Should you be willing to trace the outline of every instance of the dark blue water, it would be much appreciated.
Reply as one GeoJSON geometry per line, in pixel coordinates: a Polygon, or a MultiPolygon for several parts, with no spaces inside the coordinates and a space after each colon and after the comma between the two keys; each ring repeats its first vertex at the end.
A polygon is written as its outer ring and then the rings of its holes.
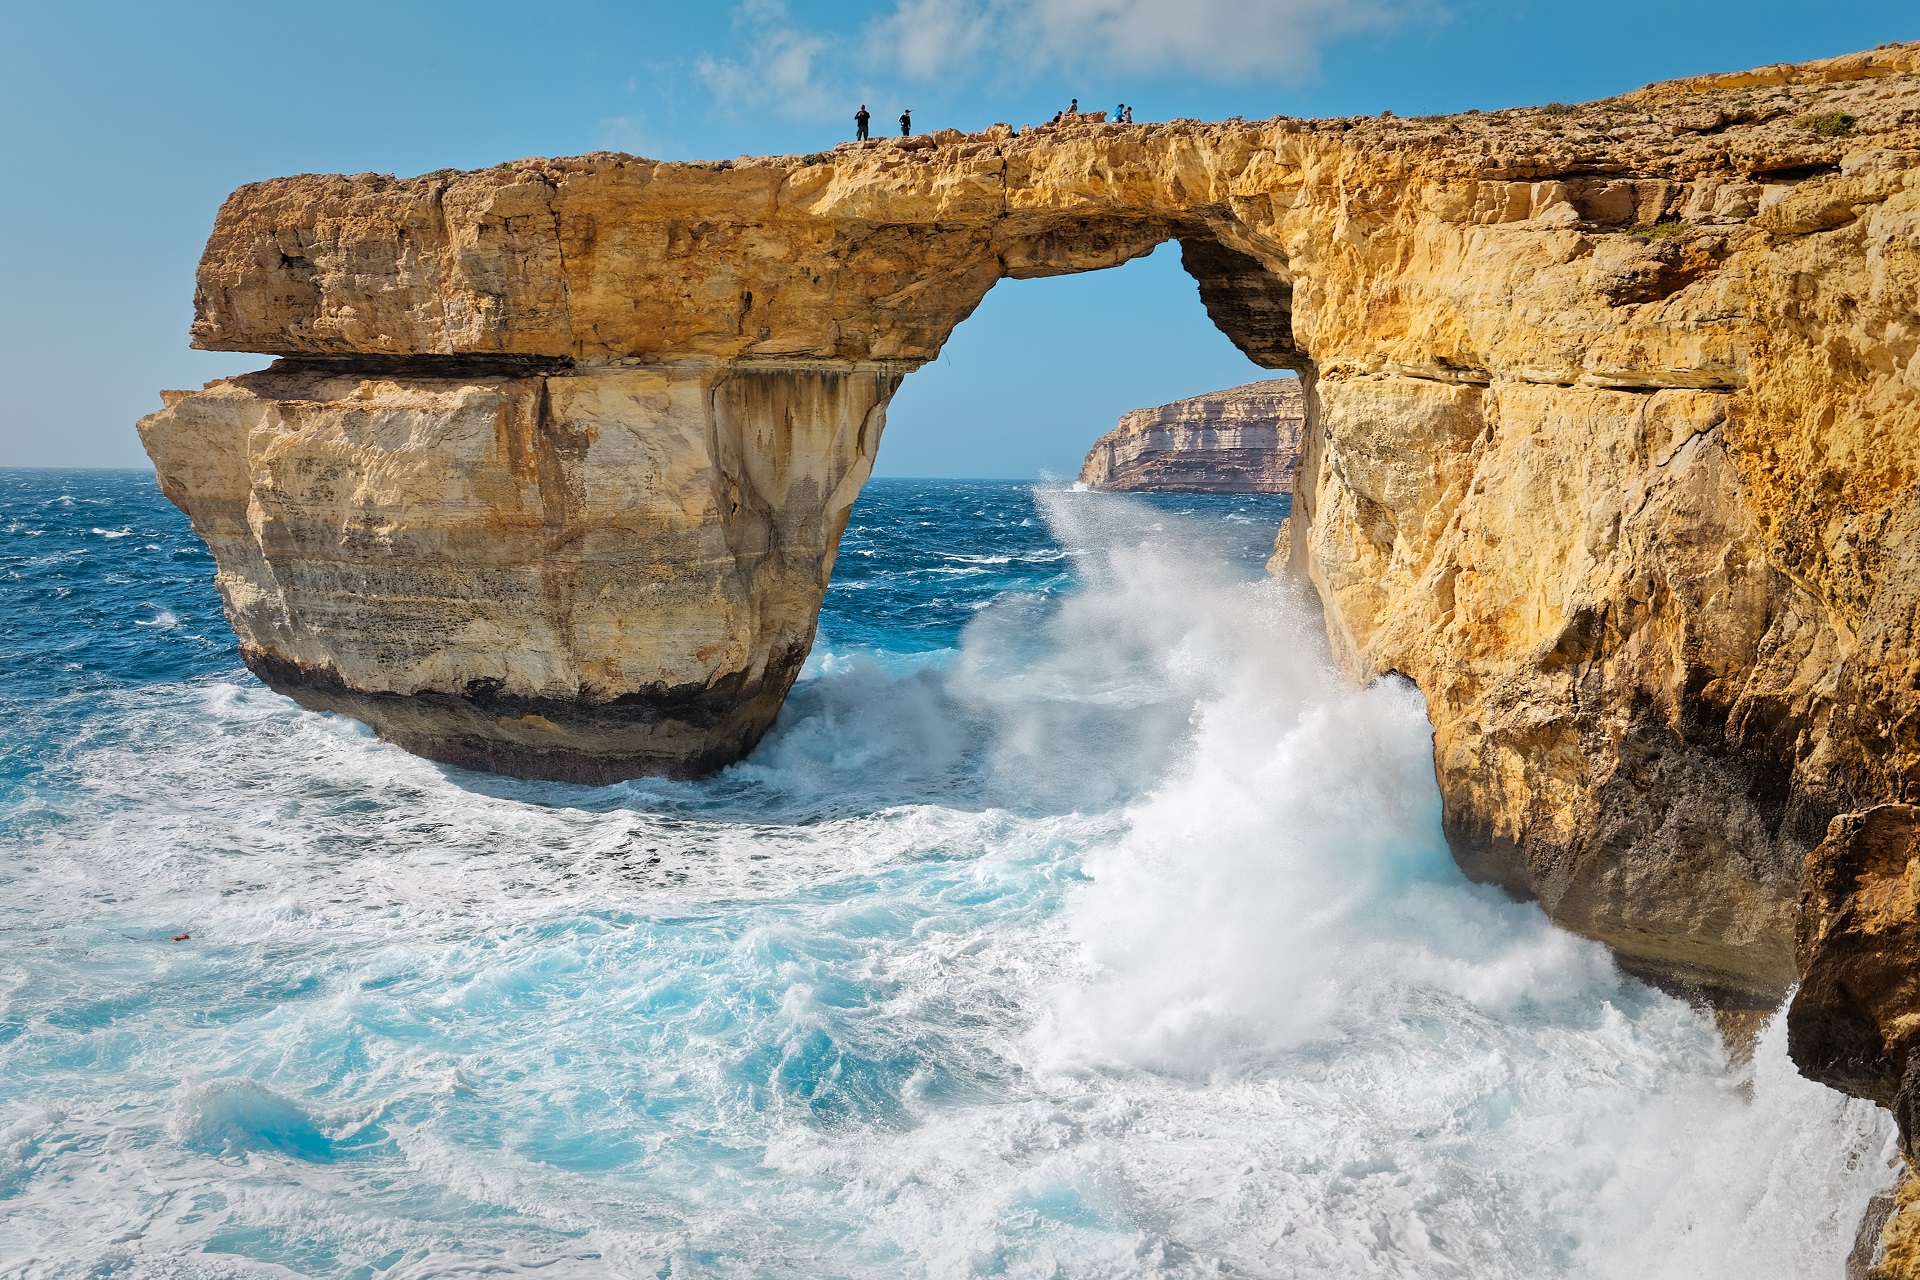
{"type": "Polygon", "coordinates": [[[1882,1118],[1793,1076],[1776,1033],[1742,1075],[1695,1012],[1619,976],[1604,952],[1459,877],[1441,842],[1424,707],[1402,687],[1351,688],[1329,667],[1312,605],[1262,577],[1282,499],[1066,494],[1006,484],[874,482],[855,508],[808,669],[774,731],[749,760],[701,784],[642,781],[595,789],[501,780],[417,761],[347,720],[304,712],[246,675],[221,616],[208,555],[144,474],[0,471],[0,1276],[1514,1276],[1833,1275],[1868,1193],[1888,1179],[1882,1118]]]}
{"type": "MultiPolygon", "coordinates": [[[[1009,593],[1048,595],[1072,589],[1084,550],[1061,545],[1038,502],[1034,485],[1014,482],[881,480],[869,482],[853,512],[823,610],[821,628],[832,644],[889,652],[922,652],[956,647],[963,627],[993,601],[1009,593]]],[[[1146,494],[1131,500],[1167,518],[1163,532],[1185,517],[1206,521],[1224,555],[1246,576],[1257,576],[1272,553],[1275,532],[1290,507],[1285,496],[1146,494]]],[[[1054,501],[1095,506],[1110,500],[1100,495],[1049,492],[1054,501]]]]}
{"type": "MultiPolygon", "coordinates": [[[[210,554],[146,472],[0,469],[0,572],[9,589],[0,598],[0,693],[10,707],[34,707],[69,694],[232,674],[239,666],[237,648],[222,618],[210,554]]],[[[1012,482],[877,480],[866,486],[849,524],[821,619],[821,631],[845,646],[908,653],[952,648],[975,613],[1004,592],[1055,593],[1072,587],[1076,554],[1055,541],[1030,484],[1012,482]]],[[[1249,575],[1259,572],[1289,503],[1285,497],[1152,494],[1134,500],[1170,517],[1196,516],[1219,524],[1234,558],[1249,575]]]]}

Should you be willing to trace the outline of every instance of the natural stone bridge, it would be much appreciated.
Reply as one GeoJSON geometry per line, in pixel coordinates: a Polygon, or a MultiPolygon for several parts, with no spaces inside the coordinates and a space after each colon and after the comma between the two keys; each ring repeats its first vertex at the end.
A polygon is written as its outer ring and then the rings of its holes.
{"type": "Polygon", "coordinates": [[[1111,267],[1176,239],[1213,321],[1258,364],[1301,372],[1311,413],[1285,558],[1317,586],[1335,649],[1356,678],[1402,672],[1427,694],[1449,834],[1468,870],[1539,897],[1560,922],[1606,940],[1643,973],[1708,984],[1728,999],[1775,1000],[1794,979],[1793,907],[1803,857],[1835,814],[1892,799],[1920,775],[1915,619],[1920,457],[1920,46],[1898,46],[1819,64],[1661,85],[1601,104],[1433,118],[1101,125],[880,141],[821,155],[678,165],[607,154],[413,178],[296,176],[241,188],[222,209],[199,273],[195,345],[284,356],[272,369],[175,395],[141,427],[164,487],[210,544],[245,661],[269,684],[311,706],[347,711],[414,752],[478,768],[581,781],[709,771],[749,751],[773,718],[808,649],[839,536],[879,444],[887,398],[999,281],[1111,267]]]}

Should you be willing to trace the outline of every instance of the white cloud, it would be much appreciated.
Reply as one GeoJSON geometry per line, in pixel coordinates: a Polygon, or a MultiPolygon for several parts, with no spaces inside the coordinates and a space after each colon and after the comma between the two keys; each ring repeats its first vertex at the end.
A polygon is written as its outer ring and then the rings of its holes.
{"type": "Polygon", "coordinates": [[[644,130],[642,117],[633,115],[603,117],[599,120],[600,144],[603,148],[639,155],[647,155],[649,148],[649,139],[644,130]]]}
{"type": "Polygon", "coordinates": [[[1313,69],[1320,44],[1332,37],[1395,25],[1426,5],[1424,0],[897,0],[896,9],[875,26],[878,48],[897,71],[919,79],[970,72],[985,63],[1035,73],[1050,69],[1098,66],[1143,73],[1185,71],[1236,80],[1263,78],[1296,79],[1313,69]]]}
{"type": "Polygon", "coordinates": [[[840,94],[829,91],[819,78],[818,67],[835,43],[828,37],[807,31],[794,24],[782,0],[747,0],[736,13],[734,26],[746,34],[750,47],[744,59],[701,57],[695,67],[722,106],[771,106],[797,118],[818,119],[841,114],[840,94]]]}
{"type": "Polygon", "coordinates": [[[839,118],[849,110],[846,87],[898,80],[919,81],[976,76],[1028,79],[1052,72],[1096,68],[1140,74],[1187,72],[1230,81],[1302,79],[1314,69],[1321,44],[1343,35],[1392,27],[1420,13],[1438,13],[1438,0],[893,0],[893,8],[857,33],[824,33],[797,22],[783,0],[744,0],[733,16],[745,50],[737,57],[701,57],[696,68],[723,107],[769,109],[808,120],[839,118]]]}
{"type": "Polygon", "coordinates": [[[896,10],[871,28],[867,51],[870,60],[883,69],[898,72],[915,79],[929,80],[976,58],[996,39],[996,17],[990,5],[969,0],[899,0],[896,10]]]}

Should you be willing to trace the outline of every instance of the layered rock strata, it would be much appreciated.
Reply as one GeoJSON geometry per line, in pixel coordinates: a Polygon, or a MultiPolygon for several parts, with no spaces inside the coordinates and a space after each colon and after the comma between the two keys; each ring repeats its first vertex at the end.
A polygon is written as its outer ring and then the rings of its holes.
{"type": "Polygon", "coordinates": [[[1296,378],[1261,381],[1124,414],[1115,429],[1096,442],[1085,458],[1077,480],[1091,488],[1121,491],[1164,491],[1230,493],[1290,493],[1305,419],[1304,400],[1296,378]]]}
{"type": "Polygon", "coordinates": [[[179,400],[141,424],[167,490],[208,537],[249,662],[278,688],[363,715],[415,750],[496,768],[589,779],[648,769],[696,773],[740,754],[764,724],[808,639],[840,523],[872,453],[893,380],[932,356],[996,281],[1110,267],[1174,239],[1213,321],[1255,361],[1301,374],[1308,417],[1282,561],[1317,586],[1337,653],[1355,678],[1404,675],[1427,695],[1448,834],[1471,872],[1540,899],[1560,923],[1610,943],[1636,971],[1759,1006],[1794,980],[1793,912],[1803,857],[1836,815],[1895,800],[1919,776],[1920,424],[1920,49],[1904,44],[1816,64],[1663,84],[1602,103],[1435,118],[1104,125],[883,140],[820,154],[690,166],[605,154],[418,178],[300,176],[243,187],[222,208],[200,269],[195,343],[296,358],[291,365],[179,400]],[[506,357],[560,363],[531,372],[459,364],[506,357]]]}
{"type": "Polygon", "coordinates": [[[879,442],[884,406],[900,375],[882,364],[818,367],[802,362],[563,369],[554,362],[485,358],[422,363],[299,358],[180,397],[141,426],[166,494],[185,509],[217,558],[217,582],[246,662],[267,684],[310,707],[355,715],[401,746],[442,762],[538,778],[600,784],[641,774],[697,775],[742,757],[770,725],[807,654],[839,538],[879,442]]]}

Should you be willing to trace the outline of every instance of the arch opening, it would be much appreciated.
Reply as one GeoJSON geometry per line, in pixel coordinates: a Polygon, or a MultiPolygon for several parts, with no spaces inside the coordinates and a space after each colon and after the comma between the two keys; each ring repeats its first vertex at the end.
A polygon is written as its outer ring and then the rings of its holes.
{"type": "Polygon", "coordinates": [[[907,375],[887,408],[885,436],[875,460],[875,477],[1034,479],[1073,479],[1094,442],[1111,431],[1124,414],[1273,377],[1271,361],[1253,361],[1211,315],[1191,269],[1195,251],[1170,239],[1112,268],[1001,279],[947,338],[937,358],[907,375]]]}
{"type": "MultiPolygon", "coordinates": [[[[1277,344],[1267,337],[1259,364],[1222,329],[1214,312],[1239,304],[1238,318],[1284,310],[1285,282],[1271,284],[1250,304],[1238,301],[1231,274],[1265,270],[1249,258],[1201,257],[1209,241],[1173,237],[1114,266],[1003,278],[949,335],[938,359],[907,375],[889,404],[875,467],[839,533],[806,675],[826,675],[848,661],[878,656],[883,664],[940,662],[959,649],[973,622],[1059,591],[1100,581],[1110,525],[1156,527],[1182,545],[1166,549],[1233,576],[1260,574],[1291,504],[1288,490],[1245,483],[1270,478],[1246,466],[1247,416],[1282,407],[1244,393],[1273,379],[1277,344]],[[1130,478],[1151,481],[1114,506],[1106,495],[1063,493],[1097,449],[1111,453],[1116,437],[1159,451],[1158,466],[1134,468],[1130,478]],[[1163,462],[1167,452],[1210,449],[1184,472],[1163,462]],[[1212,488],[1193,483],[1209,461],[1239,466],[1215,473],[1212,488]],[[1170,447],[1150,436],[1176,436],[1170,447]]],[[[808,699],[831,696],[804,682],[808,699]]]]}

